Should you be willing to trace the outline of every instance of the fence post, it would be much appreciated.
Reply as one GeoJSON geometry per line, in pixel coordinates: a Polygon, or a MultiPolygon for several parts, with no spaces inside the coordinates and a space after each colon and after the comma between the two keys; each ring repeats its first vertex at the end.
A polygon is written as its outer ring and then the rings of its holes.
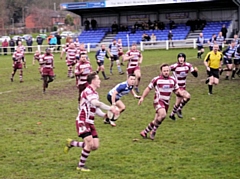
{"type": "Polygon", "coordinates": [[[90,43],[88,43],[87,46],[87,51],[90,52],[90,43]]]}
{"type": "Polygon", "coordinates": [[[141,40],[140,45],[140,50],[143,51],[144,51],[143,46],[143,42],[141,40]]]}
{"type": "Polygon", "coordinates": [[[196,49],[196,39],[193,39],[193,48],[196,49]]]}
{"type": "Polygon", "coordinates": [[[170,41],[166,40],[166,50],[169,50],[169,42],[170,41]]]}

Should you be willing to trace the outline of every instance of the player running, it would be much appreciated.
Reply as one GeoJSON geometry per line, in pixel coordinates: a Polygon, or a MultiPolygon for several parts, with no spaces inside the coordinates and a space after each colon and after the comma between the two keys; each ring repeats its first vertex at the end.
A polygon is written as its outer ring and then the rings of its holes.
{"type": "Polygon", "coordinates": [[[198,69],[195,67],[194,69],[191,63],[186,62],[186,55],[183,53],[179,53],[177,56],[178,62],[170,66],[170,70],[172,71],[175,78],[176,79],[180,89],[182,92],[182,96],[176,96],[176,101],[174,105],[173,109],[169,117],[173,120],[176,120],[175,115],[176,112],[179,118],[180,118],[184,117],[182,115],[182,108],[188,103],[190,99],[190,95],[188,91],[186,91],[186,79],[188,75],[189,71],[195,77],[199,76],[198,75],[198,69]]]}

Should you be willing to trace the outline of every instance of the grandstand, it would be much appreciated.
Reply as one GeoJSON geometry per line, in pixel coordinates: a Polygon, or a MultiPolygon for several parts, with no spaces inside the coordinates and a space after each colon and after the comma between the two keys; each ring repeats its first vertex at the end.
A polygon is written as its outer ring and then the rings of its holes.
{"type": "MultiPolygon", "coordinates": [[[[239,12],[240,2],[233,0],[232,1],[226,0],[202,0],[172,1],[163,1],[159,3],[155,1],[148,3],[137,1],[126,2],[125,4],[120,0],[109,0],[107,1],[100,1],[92,2],[92,1],[65,3],[61,3],[61,9],[64,10],[70,11],[80,16],[83,24],[84,19],[89,19],[94,18],[98,23],[98,29],[96,30],[83,31],[84,26],[80,27],[82,32],[79,37],[79,41],[88,44],[88,48],[94,48],[98,46],[98,44],[102,42],[107,44],[113,38],[122,38],[123,46],[125,47],[134,42],[141,45],[142,35],[145,31],[150,37],[153,32],[158,40],[155,44],[160,43],[162,48],[167,46],[167,42],[169,29],[167,25],[165,30],[138,30],[133,34],[129,31],[119,32],[115,35],[110,33],[112,24],[115,20],[119,25],[122,24],[126,26],[131,27],[136,21],[141,22],[146,22],[149,20],[158,20],[167,24],[168,24],[170,19],[174,19],[177,26],[176,28],[172,30],[173,34],[173,40],[180,44],[174,47],[183,47],[186,43],[194,45],[194,41],[200,32],[203,32],[205,38],[210,38],[214,32],[217,35],[224,23],[230,32],[237,32],[240,27],[238,20],[240,16],[240,10],[239,12]],[[195,35],[190,31],[190,27],[185,25],[188,20],[200,19],[204,19],[208,22],[203,30],[195,31],[195,35]]],[[[144,44],[149,45],[149,42],[144,42],[144,44]]],[[[228,37],[233,34],[228,33],[228,37]]]]}

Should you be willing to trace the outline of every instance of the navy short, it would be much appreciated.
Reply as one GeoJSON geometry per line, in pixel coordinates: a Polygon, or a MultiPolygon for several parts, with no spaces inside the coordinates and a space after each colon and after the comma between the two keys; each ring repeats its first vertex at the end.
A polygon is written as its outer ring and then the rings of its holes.
{"type": "Polygon", "coordinates": [[[224,56],[224,59],[223,64],[227,65],[228,64],[232,64],[232,59],[226,58],[224,56]]]}
{"type": "Polygon", "coordinates": [[[208,76],[211,77],[212,76],[219,79],[219,69],[216,69],[210,68],[210,71],[207,71],[208,76]]]}
{"type": "Polygon", "coordinates": [[[111,57],[111,61],[115,61],[119,59],[119,56],[117,55],[113,55],[113,57],[111,57]]]}
{"type": "Polygon", "coordinates": [[[222,51],[222,45],[219,45],[219,51],[222,51]]]}
{"type": "Polygon", "coordinates": [[[204,49],[203,48],[202,44],[201,46],[197,46],[198,50],[204,49]]]}
{"type": "Polygon", "coordinates": [[[234,59],[234,65],[239,65],[240,63],[240,59],[234,59]]]}
{"type": "Polygon", "coordinates": [[[104,65],[104,61],[100,60],[100,62],[97,61],[98,66],[103,66],[104,65]]]}
{"type": "MultiPolygon", "coordinates": [[[[109,104],[112,104],[112,98],[111,100],[112,97],[109,93],[107,96],[107,100],[111,103],[109,104]]],[[[115,102],[116,102],[121,99],[115,98],[115,102]]]]}

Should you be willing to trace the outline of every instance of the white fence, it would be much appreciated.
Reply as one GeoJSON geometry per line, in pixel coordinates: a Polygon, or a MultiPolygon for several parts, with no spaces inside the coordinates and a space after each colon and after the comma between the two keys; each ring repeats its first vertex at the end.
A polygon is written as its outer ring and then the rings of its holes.
{"type": "MultiPolygon", "coordinates": [[[[139,49],[142,51],[152,49],[164,49],[168,50],[174,48],[191,48],[195,49],[197,47],[196,40],[197,39],[193,39],[189,40],[172,40],[169,44],[169,41],[168,40],[160,41],[154,41],[140,42],[140,44],[139,49]],[[174,46],[173,48],[172,46],[172,41],[174,46]]],[[[25,46],[26,50],[25,54],[26,53],[31,53],[29,54],[35,53],[36,49],[37,50],[41,52],[44,52],[46,48],[51,48],[54,53],[58,53],[61,52],[63,44],[62,46],[61,44],[60,50],[57,50],[58,46],[59,45],[54,46],[44,45],[39,45],[35,46],[25,46]]],[[[98,50],[100,46],[100,42],[99,44],[94,43],[88,43],[86,44],[85,45],[85,49],[86,47],[88,52],[89,52],[98,50]],[[95,46],[97,46],[95,48],[91,48],[93,44],[95,46]]],[[[6,54],[12,54],[12,51],[16,51],[15,50],[16,47],[6,47],[7,51],[6,54]]],[[[4,55],[4,47],[0,47],[0,55],[4,55]]],[[[130,45],[129,42],[127,47],[124,47],[124,50],[126,50],[130,49],[131,43],[130,45]]],[[[228,42],[234,39],[232,38],[227,38],[226,41],[228,42]]],[[[110,43],[104,43],[106,46],[107,48],[110,43]]],[[[208,47],[208,45],[206,42],[203,46],[208,47]]],[[[223,48],[225,44],[223,44],[223,48]]]]}

